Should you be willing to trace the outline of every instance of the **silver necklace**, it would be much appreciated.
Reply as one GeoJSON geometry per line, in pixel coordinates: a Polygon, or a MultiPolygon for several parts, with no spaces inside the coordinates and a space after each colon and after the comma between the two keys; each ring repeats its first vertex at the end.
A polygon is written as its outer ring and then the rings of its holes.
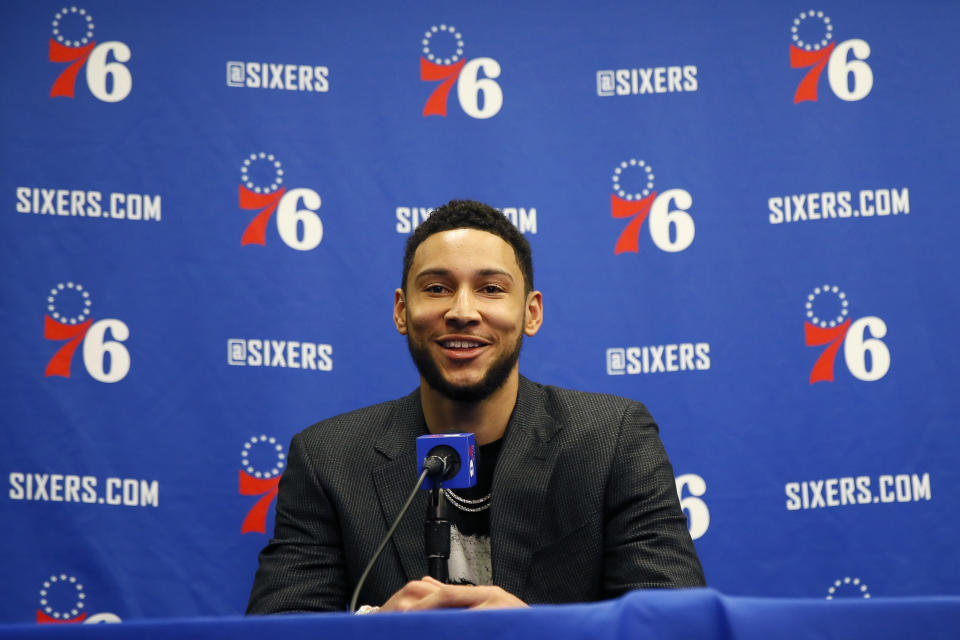
{"type": "Polygon", "coordinates": [[[490,493],[478,499],[471,499],[465,498],[456,494],[447,488],[443,488],[441,491],[451,504],[460,511],[471,513],[477,513],[489,509],[491,504],[491,495],[490,493]]]}

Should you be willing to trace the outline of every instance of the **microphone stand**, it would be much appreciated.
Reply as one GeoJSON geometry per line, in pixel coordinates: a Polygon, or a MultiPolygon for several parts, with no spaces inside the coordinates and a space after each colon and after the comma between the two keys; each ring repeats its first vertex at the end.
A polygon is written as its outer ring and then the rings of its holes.
{"type": "Polygon", "coordinates": [[[440,489],[441,483],[439,478],[433,478],[429,496],[425,525],[425,546],[429,575],[440,582],[447,583],[449,579],[448,568],[448,561],[450,554],[450,522],[447,517],[447,502],[440,489]]]}

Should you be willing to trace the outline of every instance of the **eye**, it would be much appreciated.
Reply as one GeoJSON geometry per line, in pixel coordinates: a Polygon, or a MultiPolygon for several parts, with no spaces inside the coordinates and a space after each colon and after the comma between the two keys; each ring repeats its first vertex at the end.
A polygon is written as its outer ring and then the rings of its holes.
{"type": "Polygon", "coordinates": [[[501,285],[495,284],[488,284],[483,286],[481,290],[483,293],[492,295],[495,294],[504,293],[505,289],[501,285]]]}
{"type": "Polygon", "coordinates": [[[445,291],[445,287],[441,284],[428,284],[423,288],[424,292],[432,294],[441,294],[445,291]]]}

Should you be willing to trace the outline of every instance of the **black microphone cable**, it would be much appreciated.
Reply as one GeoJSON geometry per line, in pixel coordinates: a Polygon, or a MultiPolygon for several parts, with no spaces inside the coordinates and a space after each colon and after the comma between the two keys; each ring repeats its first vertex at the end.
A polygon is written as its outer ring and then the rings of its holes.
{"type": "Polygon", "coordinates": [[[351,613],[355,612],[360,591],[374,564],[390,539],[423,483],[424,479],[428,476],[439,476],[443,481],[453,476],[459,468],[459,457],[455,450],[444,445],[433,448],[423,464],[423,470],[415,486],[383,539],[365,568],[356,586],[352,596],[349,609],[351,613]],[[437,455],[433,452],[438,452],[442,455],[437,455]]]}
{"type": "Polygon", "coordinates": [[[352,613],[356,611],[357,600],[362,587],[366,579],[374,564],[385,547],[420,488],[425,478],[429,475],[437,475],[436,464],[431,461],[436,460],[440,462],[442,469],[445,464],[442,460],[432,455],[425,461],[423,470],[416,484],[384,538],[376,550],[360,577],[353,593],[350,604],[349,611],[352,613]]]}

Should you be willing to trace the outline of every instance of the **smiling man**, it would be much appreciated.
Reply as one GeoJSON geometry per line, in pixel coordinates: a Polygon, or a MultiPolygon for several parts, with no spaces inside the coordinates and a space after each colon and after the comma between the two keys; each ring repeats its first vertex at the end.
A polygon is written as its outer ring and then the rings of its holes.
{"type": "Polygon", "coordinates": [[[247,613],[344,610],[360,575],[402,505],[419,469],[414,440],[425,433],[473,432],[479,445],[477,486],[466,490],[444,490],[452,523],[449,585],[427,578],[422,515],[426,509],[426,492],[420,492],[398,529],[364,585],[359,601],[387,612],[450,607],[491,608],[596,600],[618,596],[631,589],[703,586],[705,582],[675,491],[673,473],[653,420],[643,405],[628,399],[538,385],[519,375],[518,362],[523,337],[536,335],[543,321],[543,295],[534,289],[532,258],[528,242],[500,212],[475,201],[453,201],[437,209],[407,240],[401,285],[394,297],[394,324],[406,340],[420,375],[420,387],[407,397],[324,420],[293,437],[287,469],[281,478],[274,538],[262,551],[247,613]]]}

